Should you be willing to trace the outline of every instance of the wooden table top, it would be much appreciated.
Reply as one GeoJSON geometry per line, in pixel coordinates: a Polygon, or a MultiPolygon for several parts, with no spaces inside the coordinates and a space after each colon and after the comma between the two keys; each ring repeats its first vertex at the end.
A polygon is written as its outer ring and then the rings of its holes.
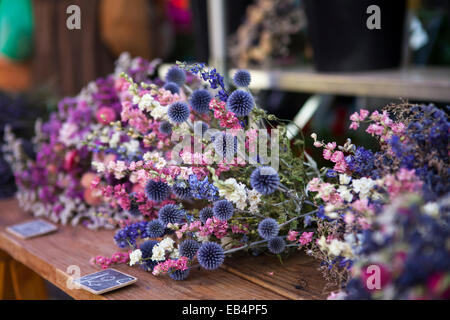
{"type": "Polygon", "coordinates": [[[66,286],[69,275],[65,272],[70,265],[80,266],[82,276],[102,269],[97,266],[91,265],[88,260],[97,255],[109,256],[118,250],[113,239],[114,230],[93,231],[81,226],[59,226],[59,230],[55,233],[27,240],[20,239],[5,231],[6,227],[18,223],[33,219],[31,215],[24,212],[19,208],[16,199],[0,200],[0,249],[6,252],[16,260],[24,264],[71,296],[76,299],[135,299],[139,300],[148,299],[180,300],[189,299],[253,300],[292,299],[325,299],[329,292],[323,292],[326,283],[317,269],[319,263],[303,253],[294,254],[280,263],[277,257],[263,255],[256,257],[248,255],[234,258],[227,258],[225,264],[219,270],[209,271],[202,269],[193,269],[186,281],[175,281],[166,276],[156,277],[138,267],[131,267],[122,264],[113,267],[135,277],[139,280],[133,285],[101,295],[95,295],[82,289],[70,289],[66,286]]]}

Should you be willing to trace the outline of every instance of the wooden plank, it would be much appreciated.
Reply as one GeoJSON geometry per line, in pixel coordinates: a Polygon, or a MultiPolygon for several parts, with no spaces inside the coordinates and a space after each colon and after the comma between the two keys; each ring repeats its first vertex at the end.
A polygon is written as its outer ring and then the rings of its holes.
{"type": "Polygon", "coordinates": [[[5,253],[4,251],[0,250],[0,300],[13,300],[16,298],[15,296],[11,278],[10,274],[9,263],[11,260],[10,256],[5,253]]]}
{"type": "Polygon", "coordinates": [[[336,288],[326,288],[326,282],[318,270],[319,263],[309,256],[302,252],[298,252],[284,259],[281,264],[279,259],[275,256],[262,254],[258,256],[247,255],[233,259],[228,259],[225,263],[224,269],[243,278],[279,294],[289,299],[325,299],[331,291],[336,290],[336,288]]]}
{"type": "Polygon", "coordinates": [[[14,260],[11,260],[9,265],[10,269],[10,273],[13,285],[15,295],[18,300],[44,300],[48,299],[44,280],[37,274],[21,263],[14,260]]]}
{"type": "MultiPolygon", "coordinates": [[[[366,72],[332,73],[317,73],[310,67],[295,67],[293,68],[250,69],[252,80],[250,89],[275,89],[300,92],[322,93],[363,96],[376,97],[414,99],[426,100],[430,102],[450,102],[450,67],[410,67],[405,69],[383,70],[366,72]]],[[[232,69],[230,73],[230,77],[235,73],[236,69],[232,69]]]]}
{"type": "Polygon", "coordinates": [[[69,277],[65,272],[70,265],[80,266],[81,275],[89,274],[100,269],[89,264],[90,258],[99,254],[110,255],[117,250],[113,240],[113,231],[108,230],[92,231],[82,226],[60,226],[60,230],[56,233],[28,240],[21,240],[6,232],[5,228],[10,225],[30,219],[30,215],[23,212],[18,208],[16,200],[2,200],[0,204],[0,247],[16,260],[22,263],[76,299],[210,299],[285,299],[285,297],[222,269],[211,271],[196,269],[191,271],[189,278],[185,281],[178,282],[166,277],[155,277],[142,269],[129,267],[124,265],[113,266],[118,270],[129,274],[139,279],[134,285],[98,296],[81,289],[71,289],[67,287],[67,281],[69,277]]]}

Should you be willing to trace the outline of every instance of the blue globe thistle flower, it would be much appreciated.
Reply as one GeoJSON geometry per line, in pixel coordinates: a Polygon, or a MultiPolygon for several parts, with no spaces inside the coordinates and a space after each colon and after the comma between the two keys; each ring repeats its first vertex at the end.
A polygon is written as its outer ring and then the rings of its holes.
{"type": "Polygon", "coordinates": [[[275,254],[279,254],[284,251],[286,247],[286,243],[284,239],[281,237],[273,237],[275,238],[271,238],[268,243],[268,247],[271,252],[275,254]]]}
{"type": "Polygon", "coordinates": [[[147,234],[152,238],[157,238],[163,236],[165,232],[165,226],[158,220],[153,220],[149,222],[147,226],[147,234]]]}
{"type": "Polygon", "coordinates": [[[184,200],[188,199],[192,197],[191,190],[187,181],[178,181],[173,185],[172,190],[173,192],[179,199],[184,200]]]}
{"type": "Polygon", "coordinates": [[[209,106],[210,100],[211,102],[212,97],[209,91],[205,89],[198,89],[193,92],[190,98],[190,101],[192,109],[200,113],[207,113],[210,111],[209,106]]]}
{"type": "Polygon", "coordinates": [[[227,108],[234,113],[237,117],[243,116],[247,116],[253,108],[255,103],[252,95],[245,91],[239,89],[235,91],[228,97],[227,104],[227,108]]]}
{"type": "Polygon", "coordinates": [[[152,252],[153,248],[157,243],[158,245],[158,241],[152,240],[148,240],[140,244],[140,249],[142,253],[142,258],[144,259],[151,258],[153,253],[152,252]]]}
{"type": "Polygon", "coordinates": [[[153,240],[149,240],[144,242],[140,245],[140,249],[142,253],[142,258],[143,258],[145,262],[142,266],[146,271],[153,271],[153,268],[159,263],[156,261],[151,260],[153,247],[158,243],[157,241],[153,240]]]}
{"type": "Polygon", "coordinates": [[[185,270],[177,270],[171,271],[168,273],[171,279],[172,278],[173,280],[180,281],[184,280],[188,277],[190,270],[189,268],[185,270]]]}
{"type": "Polygon", "coordinates": [[[253,188],[260,193],[264,195],[270,194],[276,191],[279,185],[280,180],[277,172],[272,167],[268,166],[264,166],[258,168],[253,171],[250,177],[250,183],[253,188]]]}
{"type": "Polygon", "coordinates": [[[200,243],[192,239],[187,239],[180,243],[179,248],[178,246],[180,256],[183,256],[189,258],[189,259],[193,259],[197,253],[197,252],[200,247],[200,243]]]}
{"type": "Polygon", "coordinates": [[[250,73],[246,70],[238,70],[234,75],[233,80],[234,84],[238,87],[248,87],[251,81],[251,77],[250,73]]]}
{"type": "Polygon", "coordinates": [[[172,204],[167,204],[159,210],[158,214],[158,218],[163,224],[165,227],[169,223],[175,224],[176,223],[181,223],[184,215],[184,211],[178,208],[176,205],[172,204]]]}
{"type": "Polygon", "coordinates": [[[171,120],[176,123],[181,123],[185,121],[189,118],[190,112],[189,107],[187,103],[178,101],[179,102],[175,102],[169,106],[168,111],[168,115],[170,119],[171,120]]]}
{"type": "Polygon", "coordinates": [[[180,86],[184,85],[184,84],[186,80],[186,75],[185,71],[176,66],[172,66],[168,71],[165,78],[166,82],[173,82],[180,86]]]}
{"type": "Polygon", "coordinates": [[[232,203],[227,200],[220,200],[214,203],[213,212],[214,216],[219,219],[223,221],[230,219],[233,216],[234,210],[232,203]]]}
{"type": "Polygon", "coordinates": [[[219,132],[212,137],[213,143],[214,148],[218,155],[224,158],[227,158],[235,155],[237,151],[237,138],[234,136],[228,133],[219,132]]]}
{"type": "Polygon", "coordinates": [[[167,121],[164,121],[160,123],[159,130],[161,132],[164,134],[169,135],[172,133],[172,125],[171,123],[167,121]]]}
{"type": "Polygon", "coordinates": [[[180,89],[176,82],[167,82],[163,87],[164,89],[169,91],[173,94],[178,94],[180,91],[180,89]]]}
{"type": "Polygon", "coordinates": [[[210,207],[206,207],[202,209],[201,209],[199,213],[199,218],[202,223],[206,223],[207,219],[212,218],[214,215],[213,209],[210,207]]]}
{"type": "Polygon", "coordinates": [[[276,220],[272,218],[266,218],[259,223],[258,228],[258,232],[259,234],[262,238],[267,240],[273,238],[277,236],[279,231],[279,226],[276,220]]]}
{"type": "Polygon", "coordinates": [[[214,270],[218,268],[223,263],[225,256],[223,248],[219,244],[212,242],[207,242],[202,244],[197,253],[197,258],[200,265],[204,268],[208,270],[214,270]]]}
{"type": "Polygon", "coordinates": [[[159,202],[163,201],[169,197],[170,193],[170,188],[166,183],[161,181],[149,180],[146,185],[145,187],[145,191],[148,198],[153,201],[159,202]]]}
{"type": "Polygon", "coordinates": [[[209,129],[209,125],[202,121],[195,121],[194,126],[194,132],[198,132],[201,133],[202,136],[205,135],[206,131],[209,129]]]}

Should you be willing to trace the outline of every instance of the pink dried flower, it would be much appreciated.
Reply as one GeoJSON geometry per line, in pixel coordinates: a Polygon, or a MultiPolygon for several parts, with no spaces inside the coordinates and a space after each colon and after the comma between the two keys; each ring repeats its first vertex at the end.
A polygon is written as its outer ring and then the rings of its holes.
{"type": "Polygon", "coordinates": [[[169,259],[156,265],[153,270],[152,274],[156,276],[157,275],[170,272],[171,271],[179,270],[182,271],[188,269],[187,262],[188,264],[188,258],[183,256],[178,259],[169,259]]]}
{"type": "Polygon", "coordinates": [[[117,252],[112,255],[112,258],[109,258],[99,255],[94,258],[90,259],[91,264],[99,265],[102,269],[106,269],[110,267],[110,266],[114,264],[127,263],[129,260],[129,253],[119,252],[117,252]]]}
{"type": "Polygon", "coordinates": [[[179,94],[175,93],[176,94],[172,94],[171,91],[160,88],[158,91],[158,96],[157,94],[156,100],[163,106],[165,106],[174,103],[174,102],[182,100],[182,99],[179,94]]]}
{"type": "Polygon", "coordinates": [[[299,233],[298,231],[290,230],[288,233],[288,235],[286,239],[289,241],[296,241],[296,239],[299,233]]]}
{"type": "Polygon", "coordinates": [[[96,118],[99,123],[104,124],[108,124],[116,119],[116,114],[114,110],[112,108],[108,107],[100,107],[96,114],[96,118]]]}
{"type": "Polygon", "coordinates": [[[318,148],[323,146],[323,144],[321,142],[317,141],[315,141],[313,145],[318,148]]]}
{"type": "Polygon", "coordinates": [[[228,111],[226,107],[226,103],[220,100],[213,98],[210,102],[209,107],[214,113],[214,117],[220,120],[220,126],[224,128],[235,129],[240,129],[242,128],[240,124],[238,119],[233,112],[228,111]]]}
{"type": "Polygon", "coordinates": [[[382,135],[383,131],[384,131],[384,127],[380,125],[376,124],[371,124],[366,130],[366,132],[372,135],[382,135]]]}
{"type": "Polygon", "coordinates": [[[358,113],[356,112],[355,112],[350,116],[350,120],[354,122],[356,122],[360,121],[360,117],[358,113]]]}
{"type": "Polygon", "coordinates": [[[360,109],[359,113],[359,117],[360,121],[364,121],[368,116],[369,115],[369,111],[365,109],[360,109]]]}
{"type": "Polygon", "coordinates": [[[332,143],[327,143],[326,148],[330,150],[334,150],[336,147],[337,146],[336,142],[330,142],[332,143]]]}
{"type": "Polygon", "coordinates": [[[352,122],[350,126],[349,125],[349,129],[357,130],[359,127],[359,123],[357,122],[352,122]]]}
{"type": "Polygon", "coordinates": [[[361,212],[365,212],[369,209],[368,204],[368,199],[366,198],[362,199],[359,199],[354,202],[351,204],[354,210],[361,212]]]}
{"type": "Polygon", "coordinates": [[[335,164],[334,168],[332,169],[340,173],[344,173],[346,172],[348,167],[346,162],[344,160],[342,161],[341,161],[335,164]]]}
{"type": "Polygon", "coordinates": [[[204,225],[199,227],[199,234],[204,237],[213,234],[219,239],[225,237],[227,233],[228,225],[227,221],[223,221],[218,219],[215,217],[211,218],[209,218],[204,225]]]}
{"type": "Polygon", "coordinates": [[[392,131],[397,134],[401,134],[403,133],[405,129],[405,125],[404,124],[400,122],[401,123],[394,123],[391,127],[392,131]]]}
{"type": "Polygon", "coordinates": [[[328,149],[324,149],[323,151],[323,155],[324,159],[329,160],[330,160],[330,159],[332,155],[332,151],[328,149]]]}
{"type": "Polygon", "coordinates": [[[301,245],[305,245],[311,242],[312,241],[313,233],[314,232],[303,232],[299,239],[299,242],[301,245]]]}
{"type": "Polygon", "coordinates": [[[231,227],[232,233],[241,234],[247,234],[249,231],[249,226],[247,225],[243,225],[241,229],[238,225],[232,225],[231,227]]]}
{"type": "Polygon", "coordinates": [[[338,151],[334,152],[330,159],[332,162],[337,163],[344,161],[345,161],[344,159],[344,155],[342,151],[338,151]]]}
{"type": "Polygon", "coordinates": [[[308,187],[307,187],[309,191],[311,191],[315,192],[319,191],[321,182],[319,179],[320,178],[315,177],[308,183],[308,187]]]}
{"type": "Polygon", "coordinates": [[[377,110],[375,111],[371,114],[370,119],[374,121],[379,121],[381,118],[381,116],[377,110]]]}

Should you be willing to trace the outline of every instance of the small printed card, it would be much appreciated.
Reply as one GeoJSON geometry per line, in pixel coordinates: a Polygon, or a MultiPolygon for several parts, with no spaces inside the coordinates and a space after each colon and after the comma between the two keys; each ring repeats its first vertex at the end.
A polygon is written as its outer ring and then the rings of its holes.
{"type": "Polygon", "coordinates": [[[101,271],[87,275],[77,279],[74,279],[73,282],[80,285],[84,289],[92,293],[97,294],[101,294],[126,286],[135,283],[137,280],[137,278],[121,272],[114,269],[106,269],[101,271]]]}
{"type": "Polygon", "coordinates": [[[26,222],[7,227],[7,231],[22,239],[27,239],[47,234],[53,232],[57,230],[56,226],[44,220],[40,219],[30,221],[26,222]]]}

